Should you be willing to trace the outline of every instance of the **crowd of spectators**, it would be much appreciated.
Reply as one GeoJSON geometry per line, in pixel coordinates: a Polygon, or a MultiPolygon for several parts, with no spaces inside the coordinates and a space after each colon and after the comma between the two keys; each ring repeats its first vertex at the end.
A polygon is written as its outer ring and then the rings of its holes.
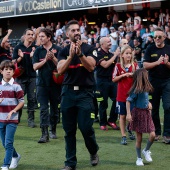
{"type": "MultiPolygon", "coordinates": [[[[150,11],[148,10],[147,14],[144,22],[137,12],[134,12],[134,16],[132,16],[128,13],[126,13],[126,21],[122,23],[118,22],[118,16],[116,12],[106,15],[106,21],[100,25],[94,24],[95,25],[90,25],[86,16],[80,17],[79,22],[81,34],[81,39],[88,44],[93,45],[97,48],[99,48],[99,42],[100,38],[106,36],[110,37],[112,45],[111,52],[114,52],[119,45],[120,40],[127,39],[128,43],[134,50],[135,59],[139,62],[142,62],[144,53],[146,48],[150,45],[154,43],[154,29],[160,26],[164,30],[166,37],[165,42],[170,45],[170,21],[169,8],[164,11],[161,9],[158,11],[154,12],[154,17],[150,18],[150,11]]],[[[47,28],[53,31],[54,38],[53,43],[63,48],[70,43],[65,33],[65,25],[67,24],[67,20],[63,23],[59,22],[55,23],[56,22],[51,22],[51,23],[47,21],[45,24],[43,22],[40,26],[40,28],[47,28]]],[[[12,39],[11,42],[13,48],[19,41],[18,39],[12,39]]],[[[36,33],[36,28],[32,25],[31,28],[36,33]]]]}

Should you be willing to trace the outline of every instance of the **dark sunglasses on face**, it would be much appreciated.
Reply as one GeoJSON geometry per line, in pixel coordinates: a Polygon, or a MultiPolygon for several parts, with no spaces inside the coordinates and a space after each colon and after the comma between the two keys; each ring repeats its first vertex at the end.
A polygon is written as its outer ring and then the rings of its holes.
{"type": "Polygon", "coordinates": [[[161,39],[162,39],[163,36],[159,35],[160,36],[154,36],[154,39],[158,39],[156,38],[161,39]]]}
{"type": "Polygon", "coordinates": [[[66,44],[70,44],[70,42],[69,41],[65,41],[66,44]]]}

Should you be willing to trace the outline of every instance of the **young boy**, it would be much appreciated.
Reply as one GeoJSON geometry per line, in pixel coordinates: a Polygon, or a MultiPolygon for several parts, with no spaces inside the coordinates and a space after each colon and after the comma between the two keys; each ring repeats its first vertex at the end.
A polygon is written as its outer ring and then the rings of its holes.
{"type": "Polygon", "coordinates": [[[15,66],[10,60],[6,60],[1,63],[0,68],[2,76],[3,74],[3,78],[0,84],[0,137],[3,145],[5,149],[5,155],[4,162],[1,168],[1,170],[7,170],[11,169],[16,168],[21,157],[20,156],[16,151],[14,147],[13,148],[14,139],[14,135],[17,128],[18,120],[18,110],[22,108],[24,104],[24,93],[22,90],[20,85],[14,82],[13,75],[15,70],[15,66]]]}

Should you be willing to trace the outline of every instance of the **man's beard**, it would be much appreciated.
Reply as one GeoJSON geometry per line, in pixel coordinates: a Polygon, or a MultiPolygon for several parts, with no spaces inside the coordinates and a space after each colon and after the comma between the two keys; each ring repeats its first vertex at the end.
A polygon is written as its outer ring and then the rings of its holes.
{"type": "Polygon", "coordinates": [[[75,43],[79,40],[81,40],[81,36],[78,34],[79,35],[75,35],[73,39],[70,40],[75,43]]]}

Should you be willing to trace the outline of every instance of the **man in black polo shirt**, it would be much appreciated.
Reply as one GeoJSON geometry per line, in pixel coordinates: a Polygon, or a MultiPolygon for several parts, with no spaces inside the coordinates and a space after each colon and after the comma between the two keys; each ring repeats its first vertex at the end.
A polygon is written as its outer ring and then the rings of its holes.
{"type": "Polygon", "coordinates": [[[154,38],[155,42],[156,43],[151,46],[149,46],[146,50],[144,58],[144,62],[143,64],[146,69],[149,70],[149,78],[154,90],[152,94],[152,99],[151,101],[153,109],[152,110],[152,116],[156,131],[155,130],[156,136],[155,140],[160,140],[161,130],[160,118],[159,114],[160,100],[162,98],[164,112],[164,116],[163,137],[165,143],[170,143],[170,64],[169,60],[170,52],[170,46],[164,43],[165,38],[165,34],[161,28],[157,28],[154,33],[154,38]]]}
{"type": "Polygon", "coordinates": [[[96,69],[97,73],[97,89],[100,93],[100,97],[102,97],[102,99],[100,102],[99,108],[100,122],[100,129],[103,130],[108,130],[107,125],[111,126],[114,130],[118,130],[120,129],[116,124],[117,119],[118,115],[115,111],[116,109],[116,102],[117,88],[117,84],[113,82],[112,81],[112,75],[116,60],[116,58],[119,54],[120,52],[118,51],[121,51],[117,49],[114,54],[110,53],[109,51],[111,47],[111,41],[109,37],[104,37],[100,39],[101,50],[98,50],[98,57],[99,63],[98,61],[96,69]],[[112,100],[112,105],[110,111],[110,116],[108,120],[107,119],[108,98],[108,97],[112,100]]]}
{"type": "MultiPolygon", "coordinates": [[[[7,60],[12,60],[12,56],[10,54],[10,44],[9,37],[12,32],[12,31],[13,30],[9,29],[7,34],[2,40],[0,47],[0,65],[2,61],[7,60]]],[[[0,73],[0,82],[2,80],[2,76],[0,73]]]]}
{"type": "Polygon", "coordinates": [[[80,34],[80,30],[78,22],[74,20],[68,22],[66,26],[66,35],[70,38],[71,44],[65,47],[59,54],[58,58],[59,62],[57,67],[60,74],[64,73],[65,74],[62,91],[61,107],[63,128],[64,128],[66,135],[65,134],[66,150],[66,157],[65,166],[63,170],[75,170],[77,162],[76,153],[76,135],[77,123],[80,130],[84,138],[86,146],[90,154],[91,165],[94,166],[98,164],[99,159],[97,154],[98,146],[96,142],[94,130],[92,127],[95,116],[94,112],[93,97],[94,97],[93,90],[95,83],[94,76],[93,72],[96,64],[95,58],[97,57],[97,51],[91,46],[87,44],[80,41],[81,37],[80,34]]]}
{"type": "Polygon", "coordinates": [[[42,131],[42,135],[38,143],[45,143],[49,141],[49,140],[48,128],[50,124],[50,138],[54,139],[58,138],[56,136],[56,127],[58,119],[58,105],[60,101],[59,99],[61,92],[61,85],[56,84],[52,78],[53,72],[56,69],[58,60],[57,59],[57,55],[61,48],[52,43],[53,35],[52,31],[46,28],[40,30],[39,34],[39,38],[41,45],[41,46],[36,49],[34,53],[33,60],[33,66],[34,70],[38,70],[37,91],[37,97],[38,101],[40,104],[40,127],[42,131]],[[49,112],[49,101],[50,103],[50,115],[49,112]]]}
{"type": "MultiPolygon", "coordinates": [[[[34,122],[34,113],[35,97],[36,73],[33,68],[32,59],[34,51],[36,47],[34,44],[33,31],[29,28],[25,30],[23,34],[24,38],[24,42],[19,43],[14,49],[13,56],[13,61],[16,61],[18,66],[24,68],[24,71],[22,75],[16,78],[16,82],[18,82],[21,86],[24,92],[24,94],[27,94],[27,100],[28,118],[28,126],[33,128],[36,126],[34,122]]],[[[19,113],[19,121],[22,114],[22,110],[20,110],[19,113]]]]}

